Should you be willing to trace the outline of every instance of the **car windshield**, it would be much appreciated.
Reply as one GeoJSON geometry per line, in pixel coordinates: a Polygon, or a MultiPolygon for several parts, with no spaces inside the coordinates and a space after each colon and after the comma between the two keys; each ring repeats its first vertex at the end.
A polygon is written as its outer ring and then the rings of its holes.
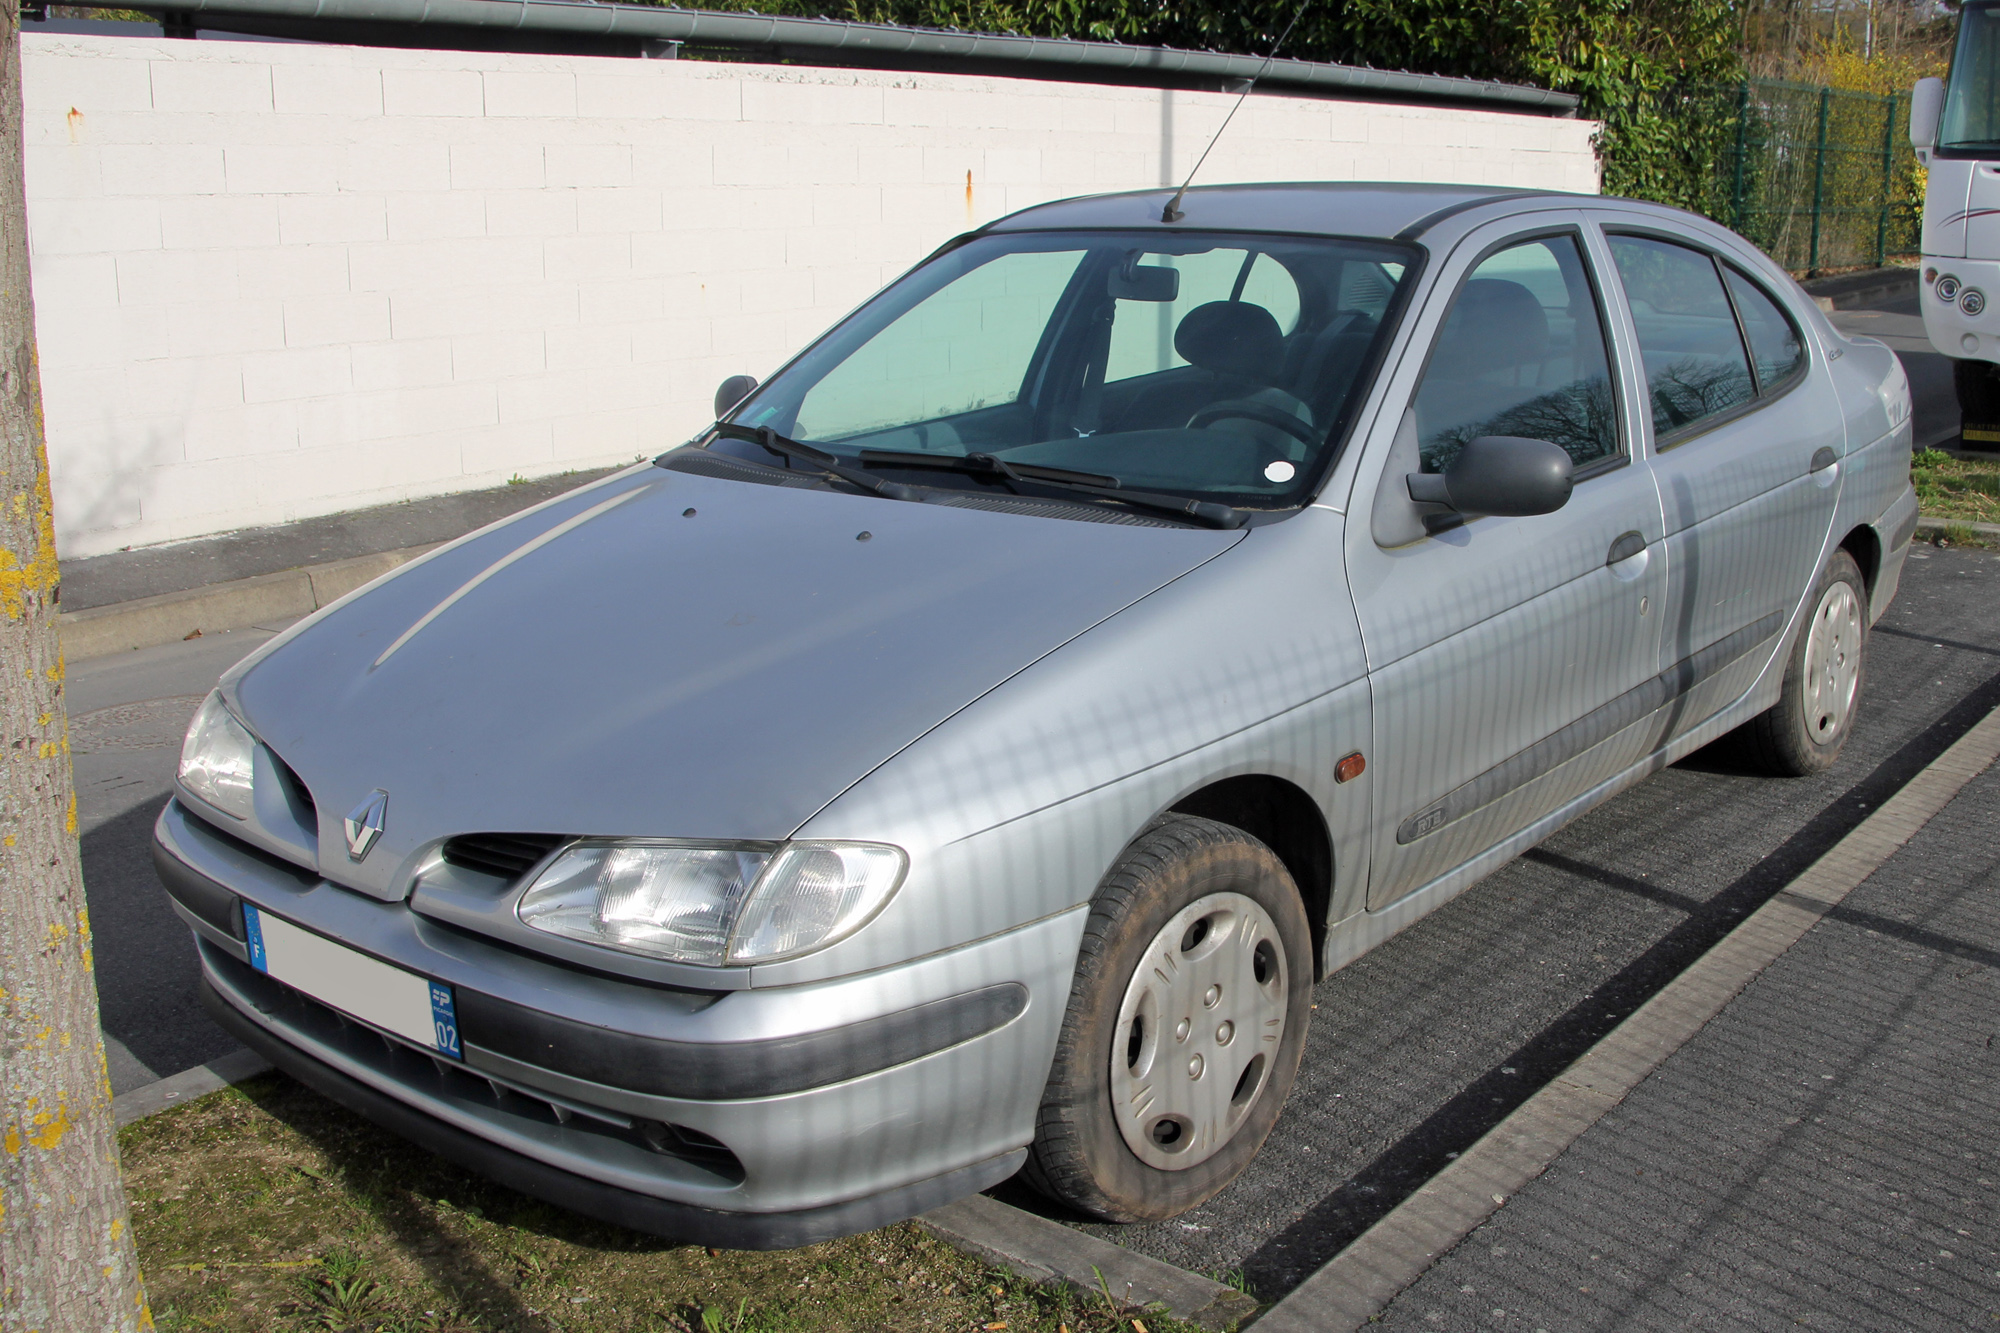
{"type": "MultiPolygon", "coordinates": [[[[1118,486],[1254,509],[1298,504],[1341,437],[1413,256],[1409,247],[1377,242],[1267,234],[998,233],[975,238],[920,267],[846,320],[728,414],[736,425],[770,430],[897,480],[926,485],[992,488],[999,473],[883,458],[883,453],[989,457],[1009,466],[1067,469],[1116,480],[1118,486]]],[[[754,443],[715,440],[716,449],[771,461],[754,443]]]]}
{"type": "Polygon", "coordinates": [[[1988,5],[1966,5],[1963,10],[1936,144],[1939,150],[1993,150],[2000,147],[2000,16],[1988,5]]]}

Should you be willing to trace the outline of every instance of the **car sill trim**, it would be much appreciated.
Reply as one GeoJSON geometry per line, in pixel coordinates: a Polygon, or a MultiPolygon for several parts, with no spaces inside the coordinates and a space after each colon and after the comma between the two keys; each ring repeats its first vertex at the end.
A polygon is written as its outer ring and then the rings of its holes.
{"type": "Polygon", "coordinates": [[[1399,845],[1409,845],[1491,804],[1667,706],[1780,632],[1786,618],[1776,611],[1685,658],[1659,674],[1486,770],[1402,822],[1395,838],[1399,845]]]}

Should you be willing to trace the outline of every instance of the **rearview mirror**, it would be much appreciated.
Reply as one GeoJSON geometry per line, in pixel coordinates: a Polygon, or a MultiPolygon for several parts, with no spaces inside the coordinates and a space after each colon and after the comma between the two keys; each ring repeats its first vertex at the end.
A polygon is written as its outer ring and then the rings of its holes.
{"type": "Polygon", "coordinates": [[[714,398],[715,417],[719,420],[751,393],[760,382],[754,377],[746,374],[737,374],[726,378],[717,389],[714,398]]]}
{"type": "Polygon", "coordinates": [[[1112,272],[1109,278],[1109,294],[1117,299],[1157,303],[1171,303],[1177,298],[1180,284],[1180,272],[1172,268],[1154,265],[1139,265],[1135,263],[1126,265],[1112,272]]]}
{"type": "Polygon", "coordinates": [[[1456,458],[1440,473],[1409,473],[1405,482],[1412,501],[1445,505],[1467,516],[1528,516],[1552,512],[1564,506],[1572,491],[1572,461],[1566,451],[1550,441],[1512,436],[1480,436],[1464,445],[1456,458]]]}
{"type": "Polygon", "coordinates": [[[1912,94],[1910,114],[1909,135],[1912,146],[1925,161],[1935,146],[1945,89],[1944,81],[1937,78],[1928,78],[1917,81],[1912,94]]]}

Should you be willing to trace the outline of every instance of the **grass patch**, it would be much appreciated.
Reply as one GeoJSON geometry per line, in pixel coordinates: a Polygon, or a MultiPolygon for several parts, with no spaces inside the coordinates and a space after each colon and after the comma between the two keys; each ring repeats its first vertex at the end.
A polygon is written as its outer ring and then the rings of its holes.
{"type": "Polygon", "coordinates": [[[1912,458],[1912,479],[1923,516],[1971,522],[2000,523],[2000,457],[1991,461],[1958,458],[1939,450],[1929,449],[1917,452],[1912,458]]]}
{"type": "Polygon", "coordinates": [[[119,1135],[126,1184],[151,1306],[161,1330],[230,1333],[763,1333],[916,1333],[1005,1329],[1014,1333],[1197,1333],[1195,1326],[1120,1305],[1115,1297],[1035,1285],[979,1264],[908,1224],[790,1252],[712,1252],[590,1221],[476,1177],[376,1128],[288,1079],[273,1074],[137,1123],[119,1135]]]}

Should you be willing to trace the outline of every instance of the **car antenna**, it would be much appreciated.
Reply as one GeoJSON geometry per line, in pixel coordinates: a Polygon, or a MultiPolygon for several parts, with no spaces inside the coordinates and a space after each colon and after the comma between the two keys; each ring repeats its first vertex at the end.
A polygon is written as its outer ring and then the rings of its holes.
{"type": "Polygon", "coordinates": [[[1301,0],[1289,23],[1273,44],[1256,73],[1252,76],[1228,114],[1176,193],[1163,210],[1161,217],[1162,223],[1176,223],[1186,216],[1179,206],[1184,195],[1201,166],[1257,82],[1267,70],[1302,15],[1310,0],[1301,0]]]}

